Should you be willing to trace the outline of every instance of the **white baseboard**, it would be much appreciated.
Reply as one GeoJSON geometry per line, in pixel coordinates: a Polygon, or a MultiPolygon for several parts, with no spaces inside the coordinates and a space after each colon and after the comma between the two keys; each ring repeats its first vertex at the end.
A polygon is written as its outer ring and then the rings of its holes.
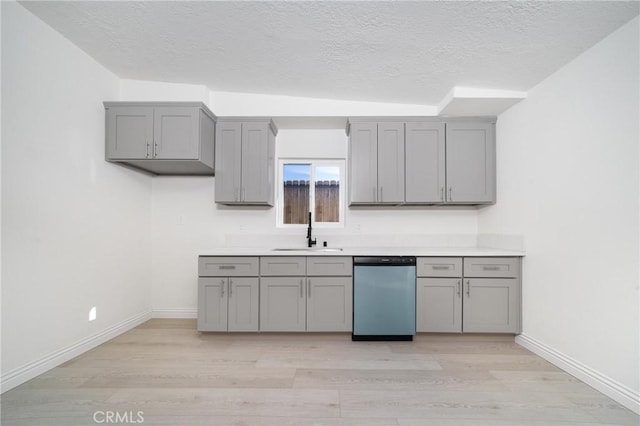
{"type": "Polygon", "coordinates": [[[182,319],[193,319],[197,318],[197,308],[161,308],[159,309],[152,309],[152,318],[182,319]]]}
{"type": "Polygon", "coordinates": [[[532,338],[525,335],[518,335],[514,341],[570,374],[574,376],[622,405],[640,415],[640,392],[636,391],[567,356],[564,354],[532,338]]]}
{"type": "Polygon", "coordinates": [[[151,312],[147,311],[135,315],[117,324],[52,353],[2,375],[0,379],[0,393],[3,393],[49,370],[105,342],[143,323],[151,318],[151,312]]]}

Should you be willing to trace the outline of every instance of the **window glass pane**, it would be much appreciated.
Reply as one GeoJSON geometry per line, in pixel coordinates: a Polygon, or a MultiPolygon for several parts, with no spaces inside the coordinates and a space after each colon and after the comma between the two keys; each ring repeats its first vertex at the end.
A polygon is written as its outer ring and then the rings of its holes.
{"type": "Polygon", "coordinates": [[[316,166],[315,171],[315,222],[339,222],[339,203],[340,169],[336,166],[316,166]]]}
{"type": "Polygon", "coordinates": [[[283,224],[306,224],[308,221],[309,206],[310,202],[309,185],[311,173],[311,164],[283,164],[283,192],[284,196],[283,211],[283,224]]]}

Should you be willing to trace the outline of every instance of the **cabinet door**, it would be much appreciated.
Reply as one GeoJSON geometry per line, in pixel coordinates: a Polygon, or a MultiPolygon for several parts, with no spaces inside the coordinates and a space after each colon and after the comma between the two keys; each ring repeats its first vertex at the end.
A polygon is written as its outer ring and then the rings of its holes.
{"type": "Polygon", "coordinates": [[[304,276],[306,273],[306,257],[288,256],[265,256],[260,258],[260,274],[263,276],[304,276]]]}
{"type": "Polygon", "coordinates": [[[418,332],[462,332],[462,279],[458,278],[417,278],[416,305],[416,326],[418,332]]]}
{"type": "Polygon", "coordinates": [[[378,123],[378,202],[385,203],[393,203],[404,202],[405,198],[405,142],[404,123],[386,123],[378,123]]]}
{"type": "Polygon", "coordinates": [[[260,331],[305,331],[306,327],[306,286],[304,277],[266,277],[260,279],[260,331]]]}
{"type": "Polygon", "coordinates": [[[161,159],[199,159],[199,109],[194,107],[156,107],[154,111],[154,158],[161,159]]]}
{"type": "Polygon", "coordinates": [[[498,332],[517,333],[519,326],[519,283],[518,279],[498,278],[473,278],[475,279],[464,279],[463,332],[498,332]]]}
{"type": "Polygon", "coordinates": [[[199,278],[198,283],[198,308],[197,329],[200,331],[227,331],[227,294],[228,278],[199,278]]]}
{"type": "Polygon", "coordinates": [[[258,278],[235,278],[229,278],[228,297],[228,331],[258,331],[259,311],[259,287],[258,278]]]}
{"type": "Polygon", "coordinates": [[[268,203],[270,198],[270,193],[271,189],[267,177],[269,173],[269,127],[267,123],[242,123],[242,135],[241,200],[247,203],[268,203]]]}
{"type": "Polygon", "coordinates": [[[352,276],[353,270],[353,258],[349,256],[311,256],[306,258],[306,274],[310,276],[352,276]]]}
{"type": "Polygon", "coordinates": [[[153,108],[145,107],[111,107],[106,110],[107,132],[107,159],[141,159],[152,158],[153,130],[153,108]]]}
{"type": "Polygon", "coordinates": [[[241,174],[241,146],[242,128],[241,123],[235,122],[220,122],[216,125],[215,154],[215,201],[219,203],[232,203],[240,201],[241,174]]]}
{"type": "Polygon", "coordinates": [[[406,203],[441,203],[445,201],[444,195],[445,185],[445,123],[409,122],[406,126],[405,148],[406,168],[405,199],[406,203]]]}
{"type": "Polygon", "coordinates": [[[446,163],[447,185],[447,201],[451,203],[490,203],[495,202],[495,142],[494,125],[490,123],[446,123],[446,163]]]}
{"type": "Polygon", "coordinates": [[[349,187],[350,185],[349,197],[350,203],[370,203],[377,202],[378,187],[377,176],[378,153],[377,150],[377,123],[352,123],[350,126],[349,149],[349,187]]]}
{"type": "Polygon", "coordinates": [[[352,277],[312,277],[307,279],[307,331],[312,331],[331,332],[342,331],[347,332],[352,330],[352,277]]]}

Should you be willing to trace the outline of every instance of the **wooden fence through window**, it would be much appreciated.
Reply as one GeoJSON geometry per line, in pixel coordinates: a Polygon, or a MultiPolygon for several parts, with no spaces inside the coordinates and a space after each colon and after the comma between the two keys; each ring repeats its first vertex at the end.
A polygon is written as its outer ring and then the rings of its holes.
{"type": "MultiPolygon", "coordinates": [[[[299,180],[290,180],[284,182],[284,224],[306,224],[308,221],[309,205],[309,181],[299,180]]],[[[314,222],[339,222],[339,181],[331,180],[327,181],[316,181],[315,186],[315,203],[314,222]]]]}

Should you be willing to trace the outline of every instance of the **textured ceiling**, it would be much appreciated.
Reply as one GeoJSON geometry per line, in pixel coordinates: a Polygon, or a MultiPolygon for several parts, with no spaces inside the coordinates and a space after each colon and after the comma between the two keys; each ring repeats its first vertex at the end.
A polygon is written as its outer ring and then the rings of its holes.
{"type": "Polygon", "coordinates": [[[639,2],[540,2],[536,1],[500,2],[322,2],[181,2],[36,2],[29,1],[20,3],[120,77],[124,78],[207,85],[211,90],[274,94],[323,98],[436,105],[455,86],[526,91],[559,68],[637,15],[639,11],[639,2]]]}

